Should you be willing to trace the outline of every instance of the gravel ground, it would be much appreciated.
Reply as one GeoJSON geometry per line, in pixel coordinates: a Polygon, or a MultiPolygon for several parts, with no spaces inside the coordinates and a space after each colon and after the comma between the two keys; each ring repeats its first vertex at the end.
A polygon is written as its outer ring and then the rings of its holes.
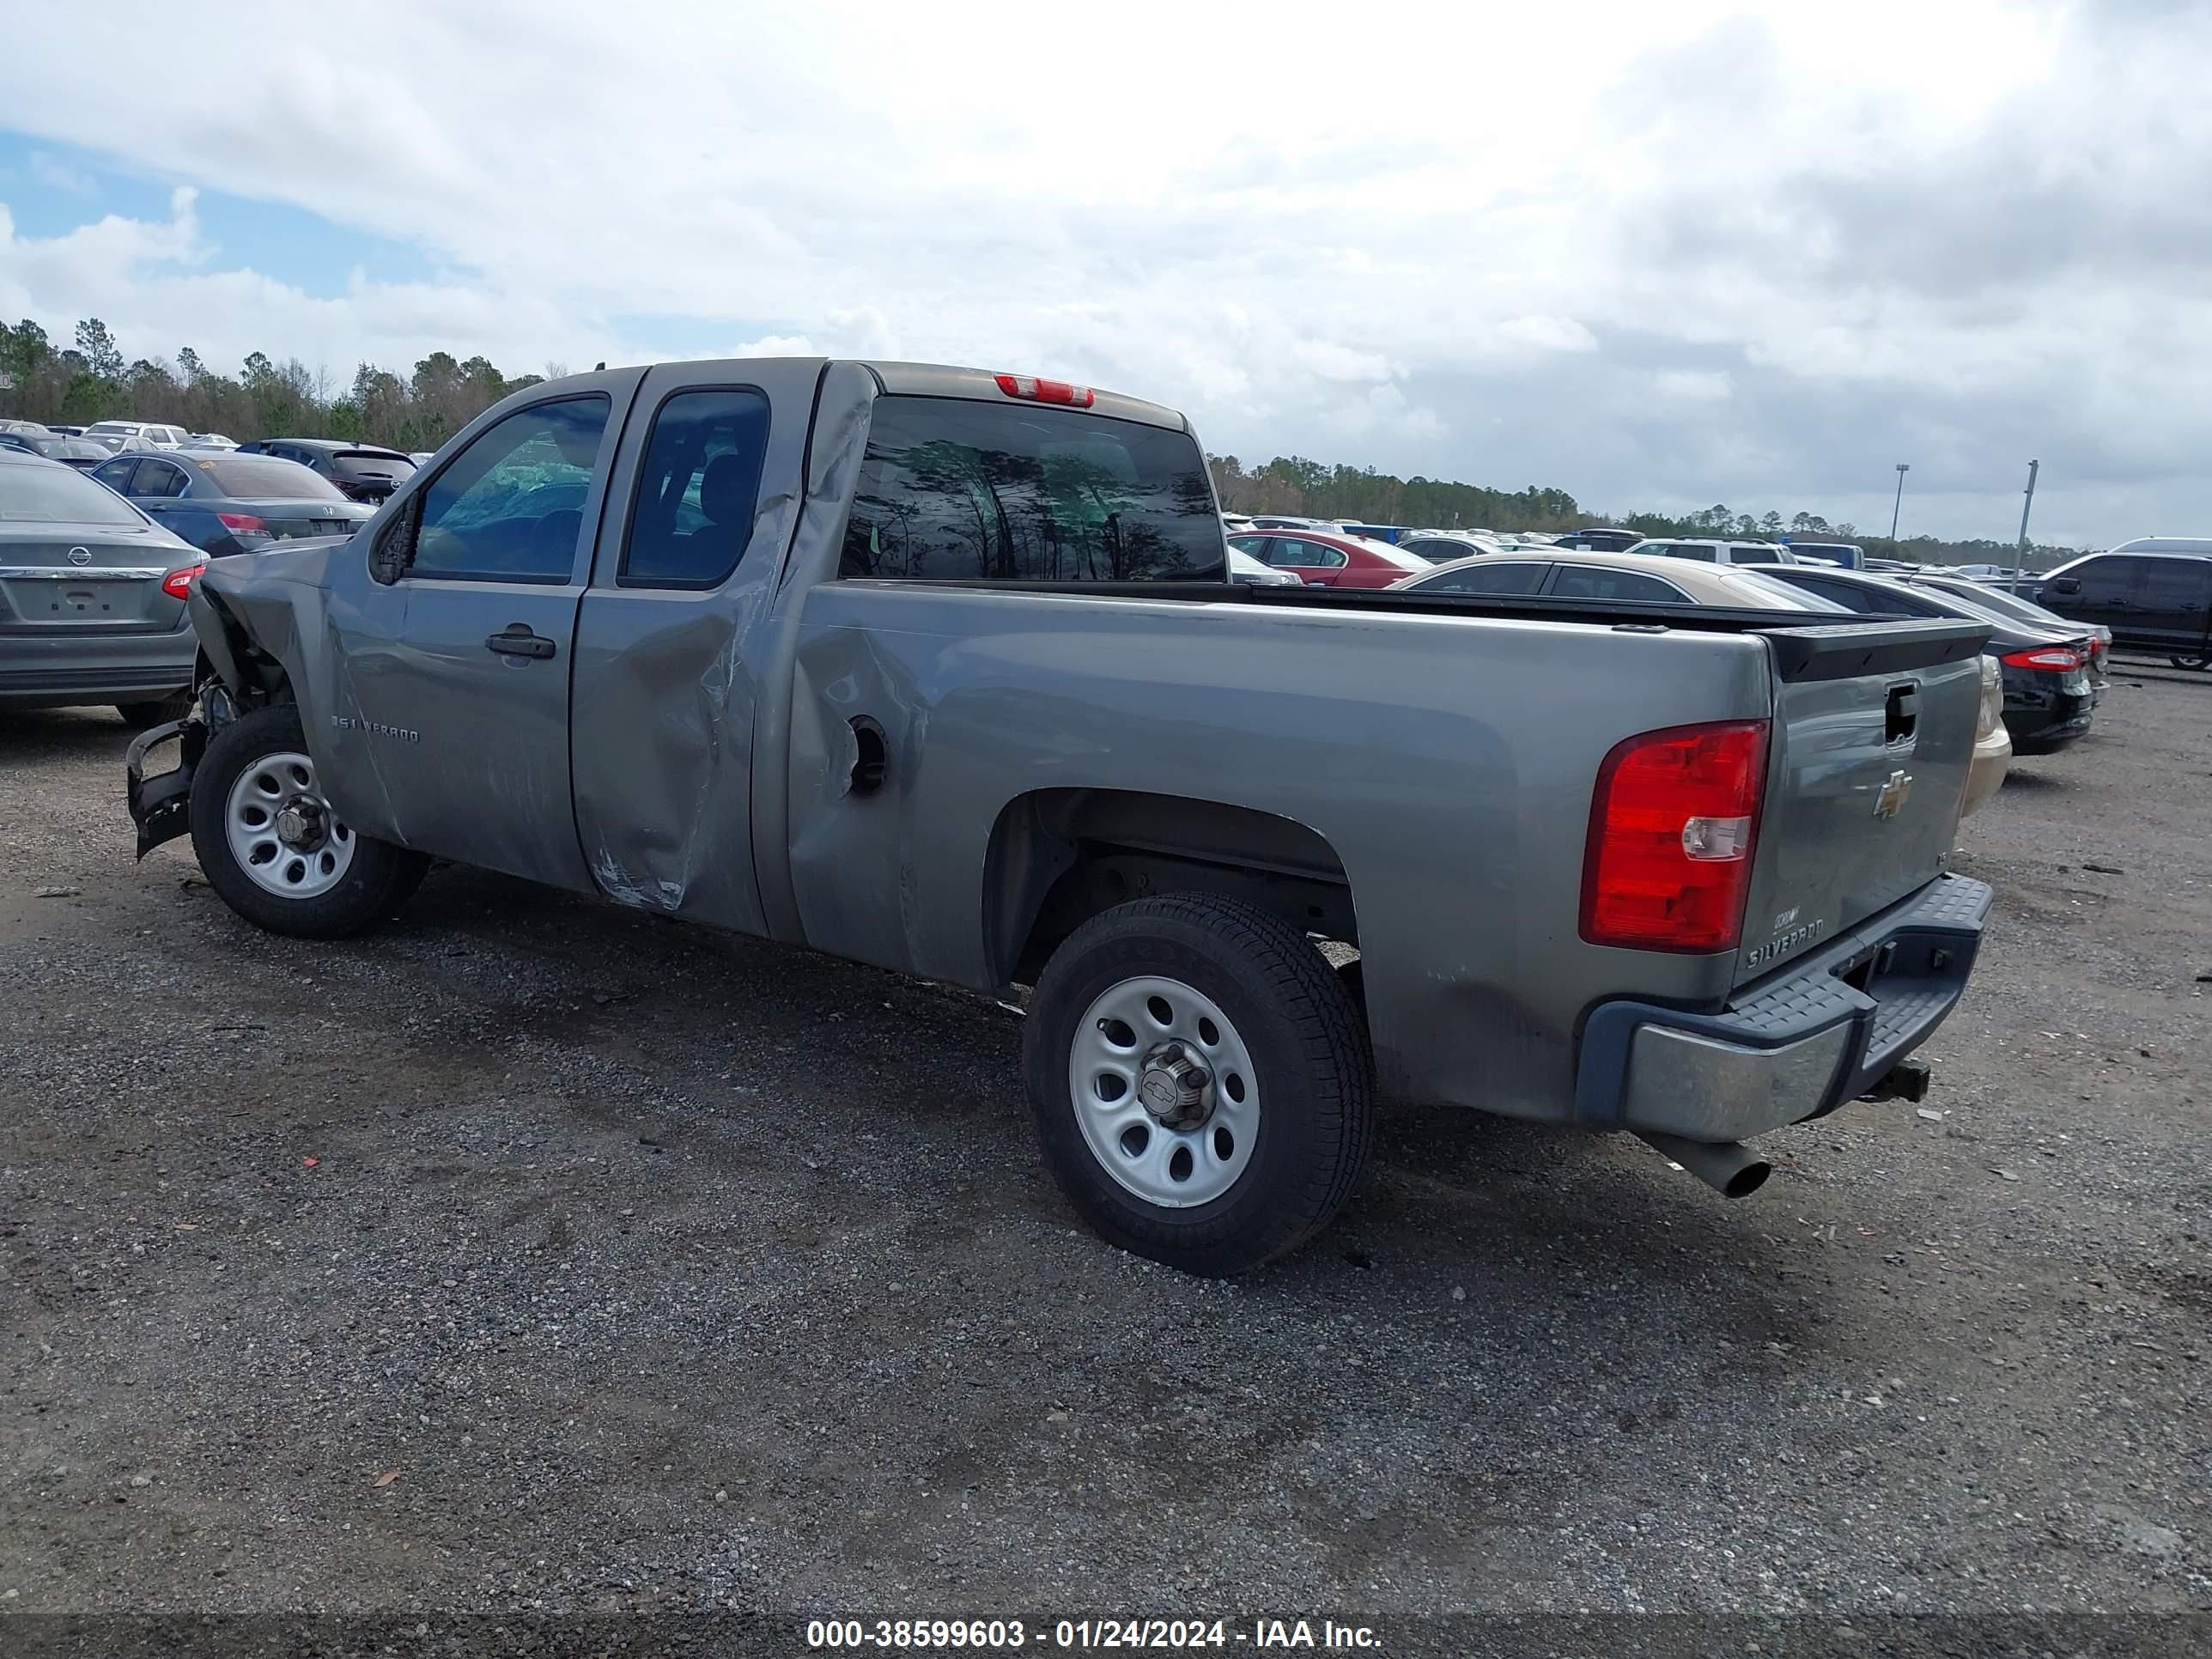
{"type": "Polygon", "coordinates": [[[1116,1253],[1077,1229],[1040,1166],[1018,1091],[1015,1023],[990,1004],[830,960],[711,935],[458,868],[436,872],[396,927],[343,947],[289,943],[248,929],[200,885],[184,842],[133,866],[119,793],[125,729],[96,710],[0,722],[0,1608],[46,1611],[755,1608],[846,1614],[1249,1613],[1410,1619],[1448,1611],[1956,1612],[2212,1607],[2212,1236],[2206,975],[2212,975],[2212,680],[2142,671],[2118,680],[2091,738],[2060,757],[2025,761],[1963,837],[1961,867],[1997,884],[1998,917],[1969,1000],[1936,1040],[1929,1109],[1869,1105],[1773,1138],[1778,1174],[1759,1197],[1726,1204],[1639,1146],[1443,1112],[1392,1112],[1344,1220],[1294,1261],[1232,1285],[1196,1281],[1116,1253]]]}

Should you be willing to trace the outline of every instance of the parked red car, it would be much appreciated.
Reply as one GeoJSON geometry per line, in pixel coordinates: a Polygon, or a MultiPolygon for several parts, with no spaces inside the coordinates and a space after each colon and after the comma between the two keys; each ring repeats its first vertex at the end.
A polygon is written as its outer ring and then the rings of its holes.
{"type": "Polygon", "coordinates": [[[1298,576],[1309,585],[1378,589],[1431,568],[1431,562],[1385,544],[1354,536],[1301,530],[1231,536],[1229,545],[1272,567],[1298,576]]]}

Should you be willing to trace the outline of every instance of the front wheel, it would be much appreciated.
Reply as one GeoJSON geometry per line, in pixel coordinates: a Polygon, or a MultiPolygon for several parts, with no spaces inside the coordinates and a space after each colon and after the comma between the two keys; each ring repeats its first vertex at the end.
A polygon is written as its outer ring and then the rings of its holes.
{"type": "Polygon", "coordinates": [[[325,799],[295,704],[277,704],[256,710],[225,726],[210,744],[192,779],[190,826],[196,855],[210,887],[240,916],[269,932],[325,940],[357,934],[389,917],[417,887],[429,864],[423,855],[353,832],[325,799]]]}
{"type": "Polygon", "coordinates": [[[2212,665],[2212,654],[2202,653],[2175,654],[2169,658],[2170,664],[2177,669],[2202,672],[2212,665]]]}
{"type": "Polygon", "coordinates": [[[1186,1271],[1217,1277],[1244,1272],[1291,1251],[1322,1229],[1343,1206],[1364,1156],[1371,1128],[1371,1079],[1356,1010],[1346,987],[1311,942],[1285,921],[1243,902],[1197,895],[1167,895],[1121,904],[1086,921],[1054,952],[1035,987],[1024,1037],[1027,1093],[1048,1164],[1068,1200],[1109,1243],[1186,1271]]]}

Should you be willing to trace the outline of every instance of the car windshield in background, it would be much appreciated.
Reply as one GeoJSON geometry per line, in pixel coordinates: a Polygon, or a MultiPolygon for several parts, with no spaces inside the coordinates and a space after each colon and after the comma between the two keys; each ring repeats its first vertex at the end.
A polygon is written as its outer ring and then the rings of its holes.
{"type": "Polygon", "coordinates": [[[198,459],[192,463],[225,495],[233,499],[345,500],[342,493],[325,478],[304,465],[278,458],[250,455],[198,459]]]}
{"type": "Polygon", "coordinates": [[[2071,626],[2066,619],[2035,603],[2004,591],[1994,589],[1964,591],[1960,584],[1942,580],[1914,584],[1952,598],[1964,598],[1981,610],[2039,625],[2071,626]]]}
{"type": "Polygon", "coordinates": [[[1832,608],[1825,601],[1782,580],[1763,575],[1757,572],[1720,567],[1716,571],[1728,587],[1744,591],[1752,602],[1777,608],[1826,611],[1832,608]]]}
{"type": "Polygon", "coordinates": [[[0,522],[36,522],[94,526],[139,526],[143,521],[139,514],[113,491],[86,474],[64,465],[33,463],[17,465],[0,460],[0,522]]]}
{"type": "Polygon", "coordinates": [[[405,481],[416,470],[415,464],[404,455],[368,451],[340,451],[332,455],[331,462],[334,472],[349,478],[361,478],[380,476],[389,477],[396,483],[405,481]]]}
{"type": "Polygon", "coordinates": [[[1192,438],[1182,432],[1074,410],[890,395],[875,402],[866,456],[843,550],[840,574],[850,578],[1083,580],[1223,580],[1225,552],[1223,532],[1202,456],[1192,438]]]}
{"type": "Polygon", "coordinates": [[[1411,573],[1423,571],[1432,568],[1433,561],[1415,552],[1370,538],[1359,538],[1370,551],[1385,562],[1411,573]]]}

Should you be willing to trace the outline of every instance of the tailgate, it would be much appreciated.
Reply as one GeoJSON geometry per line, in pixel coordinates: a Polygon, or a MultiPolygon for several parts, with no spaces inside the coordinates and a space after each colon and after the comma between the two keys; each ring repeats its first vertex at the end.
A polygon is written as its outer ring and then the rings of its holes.
{"type": "Polygon", "coordinates": [[[1772,748],[1735,982],[1755,979],[1911,894],[1940,873],[1953,848],[1975,738],[1982,690],[1981,649],[1989,630],[1972,623],[1899,622],[1770,631],[1777,672],[1772,748]]]}

